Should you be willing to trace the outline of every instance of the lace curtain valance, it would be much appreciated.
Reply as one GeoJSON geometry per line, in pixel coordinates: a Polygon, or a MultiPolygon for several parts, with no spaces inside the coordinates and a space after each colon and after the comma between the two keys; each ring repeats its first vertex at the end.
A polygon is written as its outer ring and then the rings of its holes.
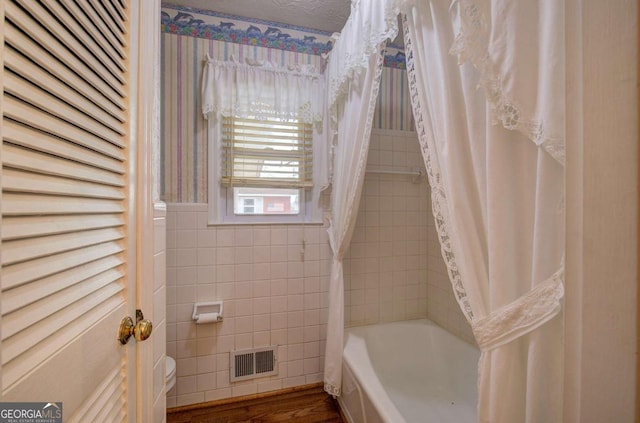
{"type": "Polygon", "coordinates": [[[393,40],[398,33],[399,26],[397,18],[401,6],[405,4],[408,0],[369,0],[363,3],[358,0],[352,0],[351,13],[341,33],[333,36],[337,39],[330,54],[327,72],[328,105],[333,108],[339,98],[348,92],[348,83],[356,75],[363,75],[369,66],[369,58],[388,40],[393,40]]]}
{"type": "Polygon", "coordinates": [[[270,63],[246,59],[244,64],[236,61],[218,61],[207,58],[202,83],[202,111],[206,118],[218,114],[224,116],[265,118],[300,119],[304,122],[319,125],[322,120],[322,100],[325,89],[324,78],[310,65],[293,65],[287,68],[279,68],[270,63]]]}
{"type": "Polygon", "coordinates": [[[500,123],[506,129],[518,131],[542,148],[561,164],[565,163],[564,118],[564,79],[558,77],[564,66],[564,7],[558,7],[559,2],[454,0],[450,8],[457,15],[454,21],[456,36],[449,52],[458,57],[459,64],[471,63],[481,74],[479,85],[484,91],[490,106],[492,124],[500,123]]]}

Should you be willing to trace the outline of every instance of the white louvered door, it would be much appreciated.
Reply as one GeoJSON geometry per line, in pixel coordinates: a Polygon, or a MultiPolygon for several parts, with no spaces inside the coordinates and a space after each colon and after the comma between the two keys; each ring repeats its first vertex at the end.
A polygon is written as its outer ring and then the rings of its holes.
{"type": "Polygon", "coordinates": [[[135,157],[131,141],[134,128],[131,107],[136,95],[131,88],[130,8],[127,0],[1,0],[0,9],[3,21],[2,116],[1,185],[0,356],[1,401],[62,402],[65,422],[135,421],[136,341],[123,346],[116,340],[119,322],[135,308],[135,215],[130,164],[135,157]]]}

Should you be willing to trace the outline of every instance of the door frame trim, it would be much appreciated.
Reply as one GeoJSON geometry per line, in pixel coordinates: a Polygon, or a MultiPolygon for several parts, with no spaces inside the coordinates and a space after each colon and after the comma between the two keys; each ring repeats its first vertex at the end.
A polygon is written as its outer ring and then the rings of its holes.
{"type": "Polygon", "coordinates": [[[160,364],[164,370],[165,350],[153,352],[158,346],[153,337],[160,337],[157,324],[163,319],[164,311],[154,308],[154,282],[158,277],[154,272],[154,221],[155,211],[154,204],[158,201],[159,165],[155,157],[159,157],[160,139],[159,134],[160,86],[160,0],[131,0],[131,58],[137,62],[132,67],[137,73],[131,78],[132,107],[131,112],[133,117],[132,138],[133,153],[130,189],[135,192],[133,208],[134,212],[136,244],[135,255],[135,308],[142,310],[146,319],[152,320],[155,327],[150,340],[137,344],[135,362],[136,381],[135,392],[130,392],[130,421],[154,422],[155,392],[160,391],[159,395],[165,395],[165,379],[154,380],[154,369],[160,364]]]}

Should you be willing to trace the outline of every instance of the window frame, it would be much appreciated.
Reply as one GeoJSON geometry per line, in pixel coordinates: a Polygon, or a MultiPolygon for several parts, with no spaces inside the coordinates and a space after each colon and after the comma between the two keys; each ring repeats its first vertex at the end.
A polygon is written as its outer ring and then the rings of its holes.
{"type": "Polygon", "coordinates": [[[313,128],[312,146],[313,154],[313,186],[309,188],[300,188],[300,198],[299,203],[300,209],[298,214],[257,214],[253,215],[245,214],[241,215],[235,214],[233,194],[233,186],[226,187],[221,184],[223,159],[222,120],[221,115],[207,120],[208,170],[208,225],[237,225],[248,224],[252,225],[269,224],[323,224],[323,212],[320,206],[320,190],[317,181],[319,159],[317,154],[318,148],[317,129],[313,128]]]}

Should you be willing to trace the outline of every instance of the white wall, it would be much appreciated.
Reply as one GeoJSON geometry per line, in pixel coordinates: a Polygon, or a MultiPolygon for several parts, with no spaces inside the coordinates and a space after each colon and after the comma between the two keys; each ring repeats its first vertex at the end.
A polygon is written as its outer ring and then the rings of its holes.
{"type": "Polygon", "coordinates": [[[637,74],[638,52],[637,2],[627,0],[611,2],[589,1],[568,1],[568,74],[567,195],[567,215],[566,344],[565,423],[633,422],[636,389],[637,331],[636,325],[638,268],[638,99],[637,74]]]}

